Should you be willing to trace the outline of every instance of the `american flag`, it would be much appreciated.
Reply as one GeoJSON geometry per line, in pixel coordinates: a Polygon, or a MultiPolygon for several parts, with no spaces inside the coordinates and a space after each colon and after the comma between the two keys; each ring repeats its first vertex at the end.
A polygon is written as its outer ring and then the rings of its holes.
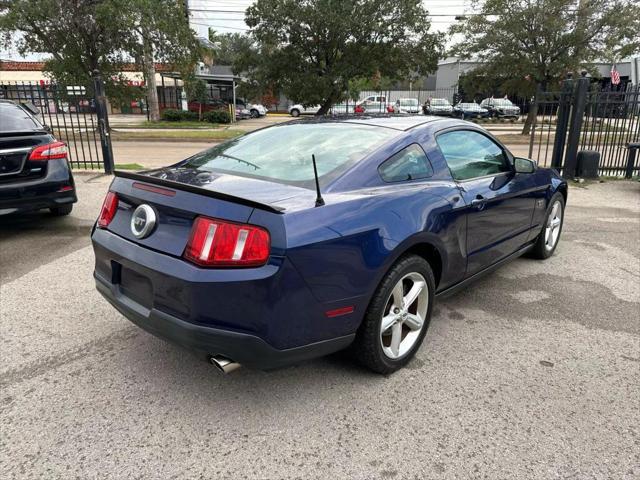
{"type": "Polygon", "coordinates": [[[620,75],[616,68],[616,65],[614,64],[611,69],[610,76],[611,74],[611,83],[612,85],[616,85],[620,84],[620,75]]]}

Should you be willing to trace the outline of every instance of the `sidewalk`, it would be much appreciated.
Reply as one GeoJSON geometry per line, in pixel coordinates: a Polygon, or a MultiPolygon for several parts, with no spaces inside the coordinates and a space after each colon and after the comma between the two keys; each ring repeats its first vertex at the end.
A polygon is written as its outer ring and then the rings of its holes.
{"type": "Polygon", "coordinates": [[[114,157],[116,165],[135,163],[139,164],[146,168],[155,168],[170,165],[208,148],[217,143],[197,142],[129,141],[124,141],[122,142],[113,142],[114,157]]]}

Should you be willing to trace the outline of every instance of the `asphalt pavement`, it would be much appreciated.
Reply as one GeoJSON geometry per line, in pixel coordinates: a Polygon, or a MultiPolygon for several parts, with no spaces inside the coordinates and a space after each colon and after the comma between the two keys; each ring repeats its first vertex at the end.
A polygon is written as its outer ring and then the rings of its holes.
{"type": "Polygon", "coordinates": [[[428,335],[416,358],[404,369],[388,377],[371,374],[338,355],[267,373],[243,369],[223,377],[213,367],[131,325],[94,291],[89,233],[110,179],[103,176],[77,175],[79,202],[70,217],[54,218],[45,213],[0,219],[0,478],[281,479],[467,479],[640,479],[640,183],[619,181],[571,186],[565,226],[556,254],[546,263],[524,258],[511,263],[452,298],[437,303],[428,335]]]}

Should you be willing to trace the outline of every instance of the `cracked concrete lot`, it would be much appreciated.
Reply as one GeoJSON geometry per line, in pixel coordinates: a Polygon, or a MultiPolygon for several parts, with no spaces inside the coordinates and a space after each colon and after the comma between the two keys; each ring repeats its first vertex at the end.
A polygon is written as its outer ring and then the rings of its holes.
{"type": "Polygon", "coordinates": [[[337,355],[266,374],[244,369],[225,377],[180,349],[155,338],[132,325],[104,301],[94,289],[89,233],[110,180],[78,175],[79,203],[69,218],[52,218],[44,213],[0,219],[0,479],[56,478],[355,479],[556,479],[640,479],[640,183],[622,181],[571,187],[564,231],[556,255],[544,263],[524,258],[507,265],[453,298],[438,302],[425,343],[407,368],[389,377],[370,374],[337,355]]]}

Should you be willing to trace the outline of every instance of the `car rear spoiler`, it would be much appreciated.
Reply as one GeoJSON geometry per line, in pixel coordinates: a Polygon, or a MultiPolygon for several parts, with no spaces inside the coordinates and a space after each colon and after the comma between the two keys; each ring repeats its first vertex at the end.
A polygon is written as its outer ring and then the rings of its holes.
{"type": "Polygon", "coordinates": [[[204,188],[186,184],[170,180],[162,179],[147,175],[118,170],[114,170],[114,176],[129,179],[183,191],[240,204],[274,213],[283,213],[285,209],[274,205],[258,202],[248,199],[227,194],[204,188]]]}

